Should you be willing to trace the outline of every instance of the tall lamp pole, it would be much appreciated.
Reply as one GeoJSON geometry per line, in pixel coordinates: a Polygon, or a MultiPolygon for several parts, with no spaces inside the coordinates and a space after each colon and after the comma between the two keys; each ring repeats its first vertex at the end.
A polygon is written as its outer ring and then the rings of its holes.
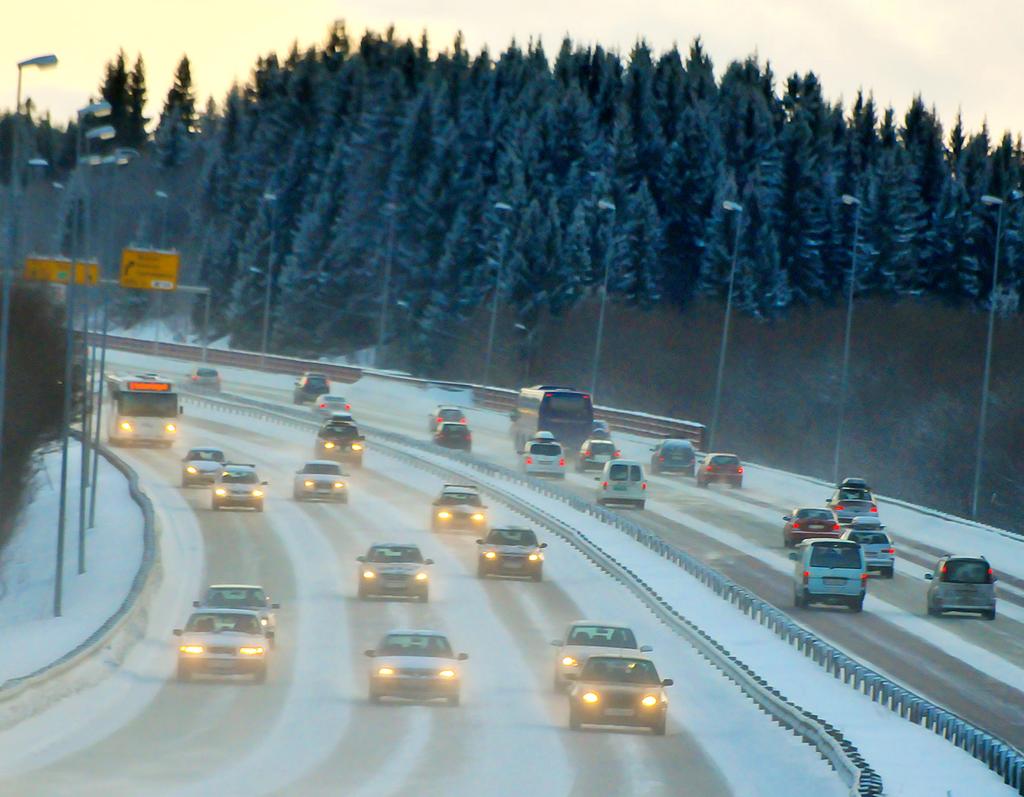
{"type": "MultiPolygon", "coordinates": [[[[159,232],[156,238],[156,244],[162,251],[165,246],[165,234],[169,196],[164,190],[156,190],[153,195],[155,200],[159,201],[162,205],[159,232]]],[[[156,323],[154,329],[153,354],[159,353],[160,332],[163,316],[163,291],[156,291],[156,323]]]]}
{"type": "MultiPolygon", "coordinates": [[[[971,516],[977,518],[987,417],[987,411],[990,382],[991,361],[996,309],[996,292],[998,288],[1000,247],[1005,203],[1004,199],[990,195],[982,195],[981,200],[985,205],[998,207],[997,229],[994,250],[992,278],[989,300],[989,313],[983,373],[982,390],[977,439],[976,459],[971,509],[971,516]]],[[[1008,196],[1009,200],[1014,201],[1022,197],[1020,191],[1013,191],[1008,196]]]]}
{"type": "Polygon", "coordinates": [[[838,484],[840,456],[844,429],[845,409],[848,392],[848,376],[854,304],[857,274],[857,262],[859,246],[859,231],[862,202],[856,197],[849,194],[843,194],[841,200],[845,206],[854,206],[854,234],[851,246],[851,262],[848,280],[847,298],[848,298],[846,315],[839,404],[833,467],[833,483],[838,484]]]}
{"type": "MultiPolygon", "coordinates": [[[[503,227],[498,260],[496,264],[495,275],[495,281],[492,299],[491,315],[482,384],[487,386],[489,382],[497,315],[498,305],[502,275],[506,251],[508,228],[507,224],[503,227]]],[[[504,202],[496,202],[493,206],[494,210],[504,213],[511,213],[513,210],[512,206],[504,202]]]]}
{"type": "Polygon", "coordinates": [[[592,399],[596,393],[596,384],[598,375],[603,337],[610,268],[614,250],[616,209],[616,205],[610,199],[601,199],[597,204],[598,209],[610,212],[611,221],[608,246],[604,258],[604,270],[601,297],[592,368],[592,374],[590,390],[592,399]]]}
{"type": "Polygon", "coordinates": [[[5,414],[7,359],[9,344],[10,307],[13,273],[17,266],[17,218],[20,127],[22,104],[22,71],[26,68],[46,69],[55,66],[58,60],[55,54],[47,54],[18,62],[16,101],[11,140],[8,213],[8,262],[3,272],[0,293],[0,491],[3,483],[3,441],[5,414]]]}
{"type": "Polygon", "coordinates": [[[712,419],[707,444],[708,451],[713,450],[717,429],[729,331],[735,279],[738,257],[738,249],[742,224],[743,206],[733,201],[727,200],[722,203],[722,209],[728,213],[735,213],[737,216],[726,305],[713,405],[712,419]]]}
{"type": "Polygon", "coordinates": [[[270,316],[271,294],[273,277],[276,242],[277,212],[277,195],[271,192],[265,192],[262,196],[262,202],[271,204],[270,250],[268,256],[268,263],[266,271],[261,342],[260,368],[264,369],[268,345],[270,316]]]}

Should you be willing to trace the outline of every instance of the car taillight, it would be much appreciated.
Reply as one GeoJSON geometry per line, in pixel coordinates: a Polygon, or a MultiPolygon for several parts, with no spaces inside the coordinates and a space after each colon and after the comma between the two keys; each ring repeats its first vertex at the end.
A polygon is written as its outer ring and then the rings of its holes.
{"type": "Polygon", "coordinates": [[[531,456],[527,456],[526,460],[526,464],[528,464],[528,465],[533,463],[533,460],[531,456]]]}
{"type": "Polygon", "coordinates": [[[459,422],[462,424],[467,424],[467,419],[465,418],[461,418],[459,422]]]}
{"type": "Polygon", "coordinates": [[[351,406],[348,402],[344,405],[344,409],[347,411],[351,410],[351,406]]]}
{"type": "Polygon", "coordinates": [[[840,530],[840,526],[838,523],[834,523],[832,528],[834,532],[840,530]]]}
{"type": "Polygon", "coordinates": [[[736,473],[742,474],[743,472],[743,467],[738,465],[736,473]]]}
{"type": "Polygon", "coordinates": [[[792,528],[794,529],[798,529],[801,527],[800,526],[799,522],[795,521],[792,524],[792,528]]]}
{"type": "Polygon", "coordinates": [[[591,451],[588,449],[583,452],[582,456],[585,458],[589,458],[592,456],[591,451]]]}
{"type": "Polygon", "coordinates": [[[860,577],[861,581],[867,581],[869,577],[869,574],[865,572],[866,573],[862,573],[860,577]]]}
{"type": "Polygon", "coordinates": [[[443,418],[442,417],[438,417],[437,419],[436,417],[436,423],[440,424],[441,423],[443,422],[443,418]]]}
{"type": "Polygon", "coordinates": [[[642,484],[642,490],[646,490],[647,488],[647,484],[648,483],[644,482],[642,484]]]}
{"type": "Polygon", "coordinates": [[[714,470],[714,466],[710,464],[706,466],[707,473],[708,472],[713,472],[714,470]]]}
{"type": "Polygon", "coordinates": [[[808,583],[810,574],[807,570],[803,571],[803,582],[805,585],[808,583]]]}
{"type": "Polygon", "coordinates": [[[198,381],[199,378],[198,375],[194,375],[191,377],[192,381],[198,381]]]}
{"type": "MultiPolygon", "coordinates": [[[[894,555],[895,554],[895,550],[894,548],[890,548],[889,547],[888,552],[890,555],[894,555]]],[[[991,570],[990,573],[991,575],[991,570]]]]}
{"type": "Polygon", "coordinates": [[[321,408],[326,408],[327,406],[327,404],[326,403],[322,403],[318,406],[321,408]]]}
{"type": "Polygon", "coordinates": [[[837,511],[841,511],[845,510],[845,506],[841,505],[837,505],[833,508],[837,511]]]}
{"type": "Polygon", "coordinates": [[[872,506],[870,509],[871,512],[877,513],[878,511],[877,506],[872,505],[872,506]]]}
{"type": "Polygon", "coordinates": [[[603,483],[602,481],[602,487],[603,489],[607,489],[609,484],[608,481],[604,481],[603,483]]]}
{"type": "Polygon", "coordinates": [[[659,455],[658,459],[660,463],[661,462],[665,461],[665,459],[664,455],[659,455]]]}
{"type": "Polygon", "coordinates": [[[616,450],[613,455],[613,458],[620,458],[621,456],[621,451],[616,450]]]}
{"type": "Polygon", "coordinates": [[[947,571],[947,567],[944,563],[940,569],[940,574],[945,575],[947,571]]]}
{"type": "Polygon", "coordinates": [[[560,458],[559,463],[559,465],[564,467],[565,465],[565,460],[564,458],[560,458]]]}

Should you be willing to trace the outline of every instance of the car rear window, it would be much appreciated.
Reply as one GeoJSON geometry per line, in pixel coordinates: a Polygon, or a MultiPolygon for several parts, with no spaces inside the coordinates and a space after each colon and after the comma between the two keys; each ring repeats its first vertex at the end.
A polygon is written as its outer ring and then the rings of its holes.
{"type": "Polygon", "coordinates": [[[437,417],[441,418],[444,421],[454,421],[458,422],[463,417],[463,413],[460,409],[454,408],[440,410],[437,417]]]}
{"type": "Polygon", "coordinates": [[[572,629],[566,642],[567,645],[609,647],[634,649],[638,647],[634,634],[630,629],[626,628],[595,625],[576,625],[572,629]]]}
{"type": "Polygon", "coordinates": [[[797,510],[796,517],[803,519],[827,520],[829,521],[833,520],[833,516],[831,510],[823,509],[805,508],[797,510]]]}
{"type": "Polygon", "coordinates": [[[989,564],[983,560],[947,560],[943,580],[947,582],[970,584],[982,584],[990,582],[989,564]]]}
{"type": "Polygon", "coordinates": [[[883,545],[891,543],[886,533],[874,531],[852,531],[848,538],[861,544],[881,544],[883,545]]]}
{"type": "Polygon", "coordinates": [[[813,546],[810,561],[810,566],[844,569],[862,569],[862,562],[860,551],[858,547],[847,545],[823,544],[819,543],[813,546]]]}
{"type": "Polygon", "coordinates": [[[692,444],[688,441],[674,440],[669,440],[664,442],[662,449],[665,453],[682,454],[692,454],[693,450],[692,444]]]}
{"type": "Polygon", "coordinates": [[[609,442],[592,442],[589,447],[593,455],[610,455],[614,453],[615,449],[613,444],[609,442]]]}
{"type": "Polygon", "coordinates": [[[869,492],[863,489],[855,488],[844,488],[839,491],[839,499],[846,501],[865,501],[869,502],[872,500],[871,495],[869,492]]]}
{"type": "Polygon", "coordinates": [[[731,455],[717,455],[712,457],[711,461],[713,465],[730,466],[738,466],[740,462],[738,457],[731,455]]]}
{"type": "Polygon", "coordinates": [[[310,390],[314,389],[327,391],[328,383],[326,378],[322,376],[307,376],[305,382],[305,388],[310,390]]]}
{"type": "Polygon", "coordinates": [[[609,479],[613,481],[642,481],[642,472],[640,466],[636,465],[628,465],[624,463],[616,463],[611,466],[609,470],[609,479]]]}
{"type": "Polygon", "coordinates": [[[530,447],[531,454],[546,456],[557,456],[561,454],[561,446],[555,443],[533,443],[530,447]]]}
{"type": "Polygon", "coordinates": [[[216,369],[208,368],[197,368],[196,371],[196,375],[202,377],[218,377],[218,372],[216,369]]]}

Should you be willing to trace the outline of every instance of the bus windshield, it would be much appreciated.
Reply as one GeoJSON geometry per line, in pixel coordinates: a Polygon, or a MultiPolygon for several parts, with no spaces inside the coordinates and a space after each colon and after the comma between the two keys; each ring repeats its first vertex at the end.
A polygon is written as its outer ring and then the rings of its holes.
{"type": "Polygon", "coordinates": [[[178,413],[178,404],[177,395],[170,393],[136,393],[122,392],[117,395],[117,412],[118,416],[141,417],[176,417],[178,413]]]}

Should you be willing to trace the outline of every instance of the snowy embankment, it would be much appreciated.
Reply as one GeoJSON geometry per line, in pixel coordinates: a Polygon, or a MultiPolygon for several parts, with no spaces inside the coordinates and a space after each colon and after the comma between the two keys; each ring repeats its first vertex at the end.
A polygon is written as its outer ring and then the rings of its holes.
{"type": "Polygon", "coordinates": [[[61,457],[59,449],[44,453],[34,480],[32,501],[24,510],[12,540],[0,556],[0,636],[3,640],[3,651],[0,655],[0,684],[38,672],[78,648],[119,610],[131,589],[142,560],[144,546],[142,509],[132,499],[125,476],[100,456],[95,528],[85,531],[86,572],[78,575],[78,475],[80,471],[80,448],[75,442],[69,450],[69,482],[63,575],[62,617],[53,617],[61,457]]]}

